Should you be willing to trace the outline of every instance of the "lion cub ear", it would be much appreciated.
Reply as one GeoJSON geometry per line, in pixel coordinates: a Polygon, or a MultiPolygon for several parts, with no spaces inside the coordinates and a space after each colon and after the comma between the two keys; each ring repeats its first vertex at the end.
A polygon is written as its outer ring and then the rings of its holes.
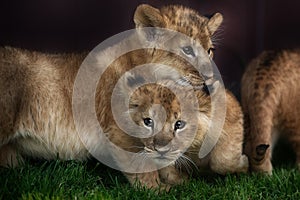
{"type": "Polygon", "coordinates": [[[144,84],[145,83],[145,79],[140,75],[135,74],[131,72],[125,72],[121,79],[120,80],[120,88],[121,94],[126,94],[126,95],[131,93],[132,92],[138,87],[144,84]]]}
{"type": "Polygon", "coordinates": [[[146,4],[141,4],[143,5],[139,5],[136,10],[134,16],[134,21],[137,28],[146,27],[164,27],[164,21],[162,16],[159,10],[158,9],[146,4]]]}
{"type": "Polygon", "coordinates": [[[210,18],[207,25],[210,33],[212,36],[219,27],[223,21],[223,17],[222,14],[218,13],[216,13],[211,17],[210,18]]]}

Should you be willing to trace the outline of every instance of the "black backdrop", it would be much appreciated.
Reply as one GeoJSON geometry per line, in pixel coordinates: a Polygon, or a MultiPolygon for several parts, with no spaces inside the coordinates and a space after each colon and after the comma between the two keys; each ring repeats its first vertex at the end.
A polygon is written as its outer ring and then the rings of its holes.
{"type": "Polygon", "coordinates": [[[294,48],[300,46],[300,1],[294,0],[214,0],[112,0],[105,1],[95,0],[22,0],[17,1],[13,0],[0,0],[0,46],[6,45],[24,48],[46,52],[65,52],[90,50],[107,38],[117,33],[134,27],[132,20],[133,13],[137,5],[143,3],[147,3],[156,6],[160,6],[170,4],[182,4],[197,10],[202,14],[211,14],[215,12],[221,12],[225,19],[222,30],[219,34],[219,41],[215,55],[215,61],[222,74],[227,87],[233,91],[238,96],[240,79],[246,63],[265,49],[284,48],[294,48]]]}

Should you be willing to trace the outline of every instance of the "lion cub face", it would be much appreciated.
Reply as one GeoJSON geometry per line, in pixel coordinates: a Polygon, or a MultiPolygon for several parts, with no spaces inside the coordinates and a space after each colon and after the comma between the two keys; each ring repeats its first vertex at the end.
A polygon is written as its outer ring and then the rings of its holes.
{"type": "Polygon", "coordinates": [[[183,155],[186,150],[190,146],[196,135],[197,129],[197,124],[199,116],[198,108],[198,104],[193,90],[187,90],[181,86],[175,85],[176,83],[172,81],[164,81],[163,85],[156,83],[152,83],[143,85],[134,90],[129,100],[129,113],[131,118],[135,125],[138,125],[139,129],[132,128],[131,130],[135,136],[139,137],[140,141],[143,146],[143,150],[139,153],[143,153],[147,159],[152,159],[156,163],[166,166],[174,162],[183,155]]]}
{"type": "Polygon", "coordinates": [[[159,9],[146,5],[140,5],[136,10],[134,16],[134,20],[139,36],[139,40],[148,48],[149,54],[153,56],[152,63],[158,63],[169,65],[179,69],[185,74],[184,71],[188,71],[189,76],[196,74],[199,76],[199,71],[205,80],[213,77],[212,65],[210,60],[213,56],[214,44],[214,34],[222,23],[223,19],[222,15],[218,12],[209,18],[203,16],[191,9],[175,5],[166,6],[159,9]],[[195,73],[188,68],[197,69],[195,73]],[[152,27],[152,29],[144,29],[147,27],[152,27]]]}

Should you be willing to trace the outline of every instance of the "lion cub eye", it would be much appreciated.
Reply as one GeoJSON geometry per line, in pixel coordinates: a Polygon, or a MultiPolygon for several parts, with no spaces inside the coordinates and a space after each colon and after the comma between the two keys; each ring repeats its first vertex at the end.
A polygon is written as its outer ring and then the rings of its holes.
{"type": "Polygon", "coordinates": [[[184,46],[186,47],[182,47],[182,51],[187,55],[190,56],[195,57],[195,54],[193,48],[190,46],[184,46]]]}
{"type": "Polygon", "coordinates": [[[181,120],[177,120],[179,121],[176,121],[174,128],[176,130],[184,128],[186,124],[187,123],[181,120]]]}
{"type": "Polygon", "coordinates": [[[208,55],[211,57],[212,57],[213,51],[216,49],[214,48],[209,48],[207,51],[208,55]]]}
{"type": "Polygon", "coordinates": [[[144,118],[144,122],[145,126],[149,127],[153,127],[154,123],[152,119],[150,118],[144,118]]]}

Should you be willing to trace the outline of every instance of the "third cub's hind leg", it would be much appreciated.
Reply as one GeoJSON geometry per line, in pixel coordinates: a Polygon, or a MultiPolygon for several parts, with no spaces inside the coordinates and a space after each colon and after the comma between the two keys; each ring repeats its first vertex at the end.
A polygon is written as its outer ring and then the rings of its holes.
{"type": "MultiPolygon", "coordinates": [[[[271,175],[272,171],[271,156],[272,152],[271,151],[273,144],[272,145],[273,119],[273,113],[274,109],[268,107],[268,101],[266,98],[265,102],[254,105],[248,110],[245,111],[247,123],[245,123],[250,125],[246,130],[245,137],[245,154],[249,157],[250,167],[250,171],[265,172],[271,175]]],[[[251,106],[251,101],[250,103],[246,106],[251,106]]]]}

